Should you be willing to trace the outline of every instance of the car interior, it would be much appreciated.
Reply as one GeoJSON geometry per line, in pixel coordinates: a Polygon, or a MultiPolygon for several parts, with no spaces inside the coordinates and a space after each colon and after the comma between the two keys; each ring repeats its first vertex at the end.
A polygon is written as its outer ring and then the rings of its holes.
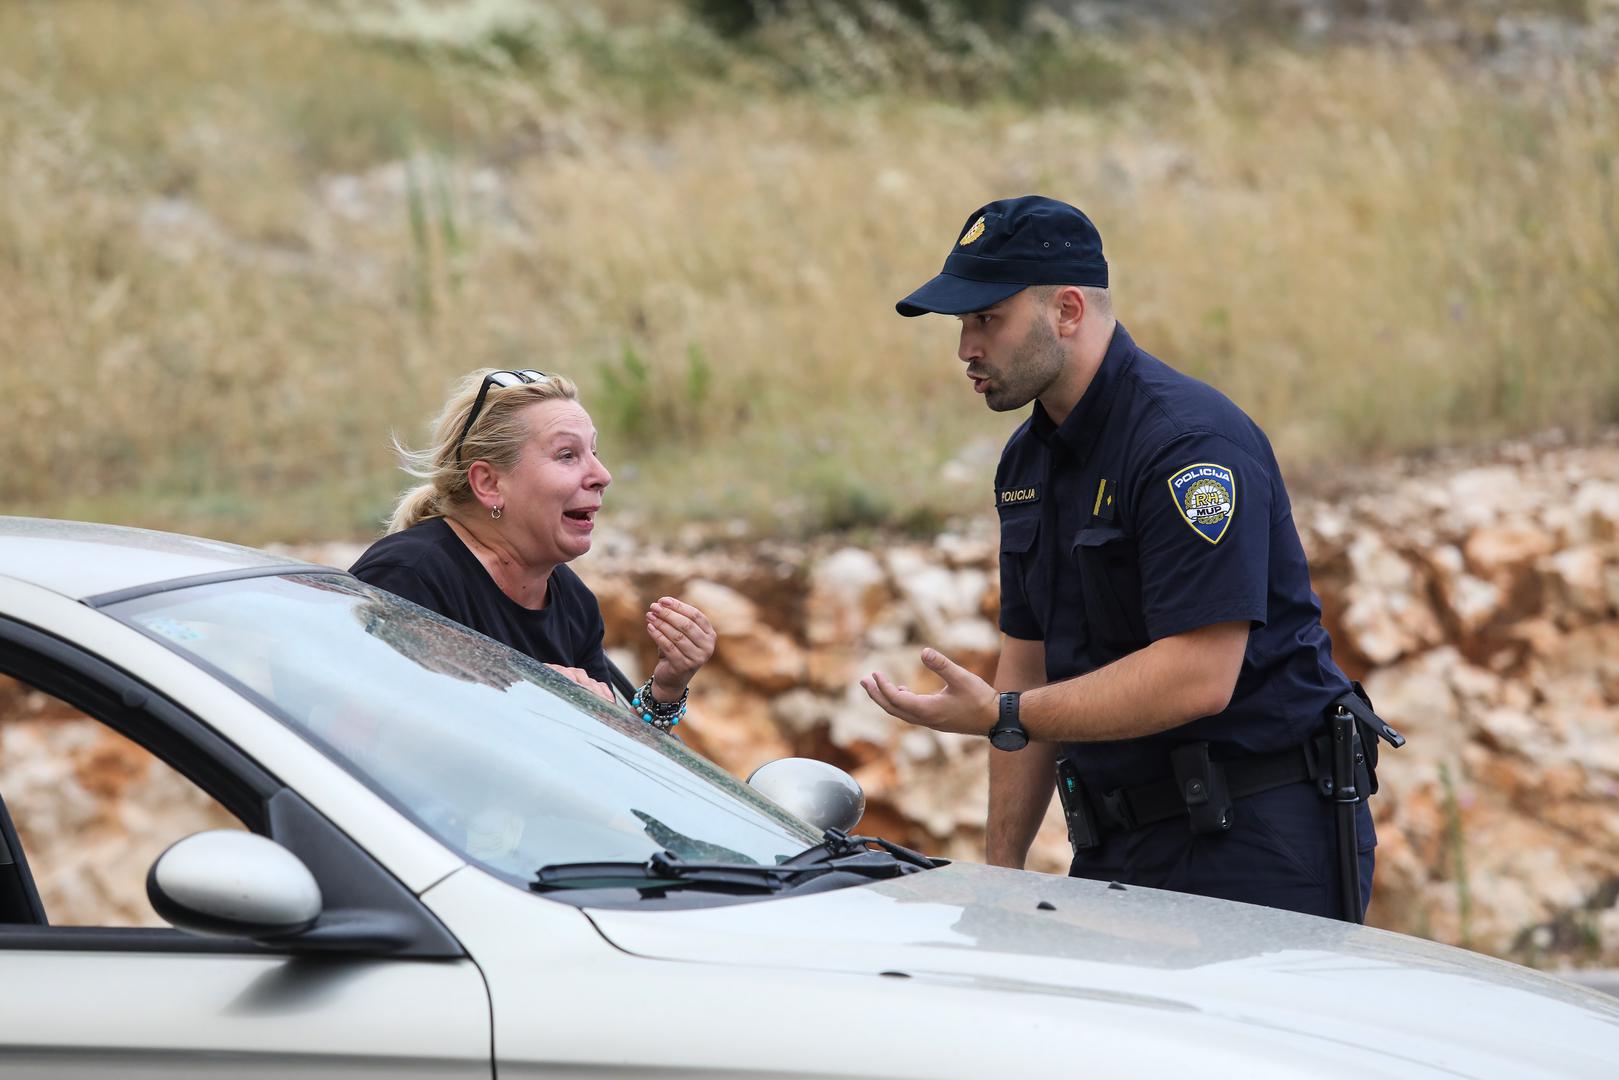
{"type": "Polygon", "coordinates": [[[25,853],[6,806],[4,799],[0,796],[0,923],[47,925],[47,919],[36,887],[29,869],[25,853]]]}
{"type": "Polygon", "coordinates": [[[290,951],[353,951],[432,959],[464,956],[458,943],[401,884],[306,801],[196,718],[123,671],[72,644],[10,620],[0,619],[0,796],[0,832],[6,855],[0,862],[0,949],[47,949],[235,953],[267,947],[243,937],[179,931],[158,915],[147,898],[147,871],[167,846],[201,831],[235,827],[275,840],[305,864],[321,890],[324,912],[314,928],[300,935],[290,951]],[[61,723],[82,725],[64,739],[41,739],[42,727],[61,723]],[[64,792],[77,797],[68,813],[49,801],[64,792]],[[30,768],[42,757],[67,770],[30,768]],[[126,814],[119,795],[129,796],[126,814]],[[89,829],[71,832],[73,822],[89,829]]]}
{"type": "Polygon", "coordinates": [[[212,828],[242,828],[241,823],[218,803],[151,753],[84,712],[20,679],[0,675],[0,747],[11,752],[0,757],[0,924],[50,926],[41,885],[50,881],[59,895],[58,925],[110,926],[161,926],[144,895],[144,869],[147,861],[182,836],[212,828]],[[35,758],[48,753],[62,758],[48,771],[35,758]],[[30,848],[40,869],[50,877],[37,880],[29,858],[30,848]],[[107,850],[118,852],[118,860],[103,857],[107,850]]]}

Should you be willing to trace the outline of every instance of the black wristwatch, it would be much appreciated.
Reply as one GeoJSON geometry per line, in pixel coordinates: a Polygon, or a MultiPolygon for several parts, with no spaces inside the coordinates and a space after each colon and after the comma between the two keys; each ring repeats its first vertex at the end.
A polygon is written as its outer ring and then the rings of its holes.
{"type": "Polygon", "coordinates": [[[999,695],[999,713],[997,722],[987,735],[991,745],[1000,751],[1019,751],[1028,744],[1029,738],[1019,719],[1019,692],[1006,692],[999,695]]]}

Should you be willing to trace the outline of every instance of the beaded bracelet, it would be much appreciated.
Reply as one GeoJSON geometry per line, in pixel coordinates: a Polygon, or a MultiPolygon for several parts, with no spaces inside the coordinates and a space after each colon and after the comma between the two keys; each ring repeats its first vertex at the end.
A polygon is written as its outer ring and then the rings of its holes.
{"type": "Polygon", "coordinates": [[[657,701],[652,694],[653,681],[650,677],[636,692],[631,700],[631,706],[640,716],[643,721],[660,731],[667,733],[684,718],[690,688],[684,689],[678,701],[665,703],[657,701]]]}

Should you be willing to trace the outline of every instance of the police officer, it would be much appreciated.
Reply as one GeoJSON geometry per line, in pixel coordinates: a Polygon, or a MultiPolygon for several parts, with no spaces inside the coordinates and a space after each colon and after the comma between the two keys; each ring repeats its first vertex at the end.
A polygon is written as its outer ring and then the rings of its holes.
{"type": "Polygon", "coordinates": [[[875,702],[901,720],[938,730],[992,736],[987,857],[994,864],[1021,868],[1057,781],[1075,850],[1071,875],[1131,883],[1360,921],[1369,900],[1375,838],[1366,800],[1380,723],[1333,661],[1278,464],[1265,434],[1230,399],[1140,349],[1113,314],[1100,235],[1083,212],[1057,200],[1030,196],[989,203],[970,214],[940,273],[897,304],[901,316],[942,313],[961,319],[959,357],[974,388],[996,412],[1033,408],[1004,448],[994,484],[1000,536],[1002,650],[993,688],[930,647],[921,660],[945,682],[937,694],[917,694],[876,672],[860,681],[875,702]],[[1359,773],[1340,773],[1334,790],[1329,717],[1348,715],[1364,720],[1339,735],[1359,773]]]}

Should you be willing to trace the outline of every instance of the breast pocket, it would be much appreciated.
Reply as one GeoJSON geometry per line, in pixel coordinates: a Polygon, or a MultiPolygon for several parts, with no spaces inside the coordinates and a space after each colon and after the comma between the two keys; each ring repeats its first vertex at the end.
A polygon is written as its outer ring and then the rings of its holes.
{"type": "Polygon", "coordinates": [[[1040,528],[1040,519],[1038,513],[1025,513],[1014,516],[1003,515],[1001,521],[1000,549],[1004,592],[1014,583],[1022,588],[1024,601],[1044,630],[1047,610],[1045,598],[1049,590],[1049,580],[1038,556],[1037,544],[1040,528]]]}
{"type": "Polygon", "coordinates": [[[1115,526],[1098,526],[1080,530],[1074,540],[1073,555],[1080,581],[1087,625],[1096,641],[1116,657],[1147,645],[1143,614],[1136,542],[1130,534],[1115,526]]]}

